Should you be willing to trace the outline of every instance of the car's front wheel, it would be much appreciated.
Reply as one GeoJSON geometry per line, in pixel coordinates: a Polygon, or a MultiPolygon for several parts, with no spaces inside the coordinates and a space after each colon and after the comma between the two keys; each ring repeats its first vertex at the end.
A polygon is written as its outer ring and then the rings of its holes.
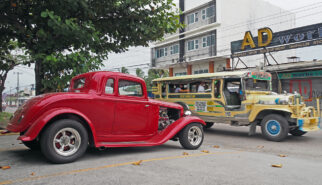
{"type": "Polygon", "coordinates": [[[200,123],[191,123],[181,130],[179,134],[179,140],[181,145],[186,149],[192,150],[194,149],[198,149],[201,145],[203,143],[204,135],[203,129],[200,123]]]}
{"type": "Polygon", "coordinates": [[[50,161],[54,163],[66,163],[73,162],[84,154],[87,148],[88,144],[88,134],[86,130],[82,124],[74,120],[65,119],[59,120],[51,124],[43,133],[40,140],[41,150],[45,157],[50,161]]]}
{"type": "Polygon", "coordinates": [[[261,128],[263,136],[267,139],[271,141],[280,141],[284,140],[287,136],[289,132],[289,125],[287,119],[282,116],[278,114],[271,114],[264,117],[264,118],[261,122],[261,128]]]}

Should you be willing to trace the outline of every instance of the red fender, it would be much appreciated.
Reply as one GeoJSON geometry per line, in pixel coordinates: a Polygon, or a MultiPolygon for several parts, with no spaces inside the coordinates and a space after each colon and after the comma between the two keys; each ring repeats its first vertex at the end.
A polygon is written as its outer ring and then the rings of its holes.
{"type": "Polygon", "coordinates": [[[137,142],[105,142],[99,143],[95,146],[98,147],[102,147],[100,146],[109,147],[130,147],[147,146],[151,146],[160,145],[166,142],[171,139],[177,134],[186,126],[189,124],[194,123],[199,123],[203,125],[207,125],[204,121],[197,117],[193,116],[187,116],[179,119],[170,125],[165,129],[164,130],[159,132],[149,140],[137,142]]]}
{"type": "Polygon", "coordinates": [[[43,128],[50,120],[56,116],[61,115],[59,114],[64,114],[68,113],[75,114],[85,119],[91,129],[93,135],[94,143],[96,143],[96,134],[95,129],[90,119],[80,112],[76,110],[69,108],[55,108],[57,109],[52,109],[42,114],[28,129],[22,136],[18,137],[18,140],[25,141],[31,141],[35,139],[43,128]]]}

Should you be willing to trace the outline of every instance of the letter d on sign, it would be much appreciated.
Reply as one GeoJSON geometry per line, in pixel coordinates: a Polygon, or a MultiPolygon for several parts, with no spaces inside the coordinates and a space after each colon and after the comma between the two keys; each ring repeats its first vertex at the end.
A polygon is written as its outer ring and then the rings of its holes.
{"type": "Polygon", "coordinates": [[[271,29],[269,28],[261,28],[263,29],[259,29],[258,32],[258,45],[259,47],[263,47],[268,46],[271,42],[273,38],[273,33],[271,29]],[[268,34],[267,35],[267,39],[264,43],[263,40],[264,33],[268,34]]]}

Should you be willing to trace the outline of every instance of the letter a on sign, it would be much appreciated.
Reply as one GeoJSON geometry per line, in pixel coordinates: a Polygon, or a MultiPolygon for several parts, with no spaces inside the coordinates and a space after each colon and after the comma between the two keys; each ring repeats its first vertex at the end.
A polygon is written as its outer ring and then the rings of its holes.
{"type": "Polygon", "coordinates": [[[254,42],[253,38],[250,31],[247,31],[245,34],[244,39],[242,43],[241,50],[244,50],[246,46],[250,46],[251,48],[255,48],[256,46],[254,42]]]}
{"type": "Polygon", "coordinates": [[[263,47],[268,46],[271,42],[273,37],[273,33],[271,29],[269,28],[261,28],[263,29],[259,29],[258,32],[258,45],[259,47],[263,47]],[[267,40],[264,42],[263,43],[263,38],[265,32],[267,36],[267,40]]]}

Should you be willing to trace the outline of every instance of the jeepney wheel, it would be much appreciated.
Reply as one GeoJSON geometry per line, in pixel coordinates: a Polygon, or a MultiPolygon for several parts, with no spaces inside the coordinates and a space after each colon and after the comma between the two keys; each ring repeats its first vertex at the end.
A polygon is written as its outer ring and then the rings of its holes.
{"type": "Polygon", "coordinates": [[[294,136],[301,136],[307,133],[307,132],[299,130],[300,129],[293,129],[295,130],[291,130],[290,133],[294,136]]]}
{"type": "Polygon", "coordinates": [[[271,114],[264,117],[264,118],[261,122],[261,130],[263,135],[267,140],[274,141],[278,142],[284,140],[287,136],[289,132],[289,126],[288,122],[285,118],[278,114],[271,114]]]}
{"type": "Polygon", "coordinates": [[[205,124],[204,128],[207,129],[211,128],[214,124],[213,122],[206,122],[206,126],[205,124]]]}
{"type": "Polygon", "coordinates": [[[82,124],[74,120],[65,119],[59,120],[50,125],[43,133],[40,142],[41,146],[41,150],[45,157],[50,161],[54,163],[66,163],[73,162],[84,154],[88,146],[88,134],[86,130],[82,124]]]}
{"type": "Polygon", "coordinates": [[[201,124],[197,123],[191,123],[182,129],[179,134],[179,141],[183,148],[191,150],[199,148],[203,142],[204,136],[203,128],[202,128],[201,124]]]}

